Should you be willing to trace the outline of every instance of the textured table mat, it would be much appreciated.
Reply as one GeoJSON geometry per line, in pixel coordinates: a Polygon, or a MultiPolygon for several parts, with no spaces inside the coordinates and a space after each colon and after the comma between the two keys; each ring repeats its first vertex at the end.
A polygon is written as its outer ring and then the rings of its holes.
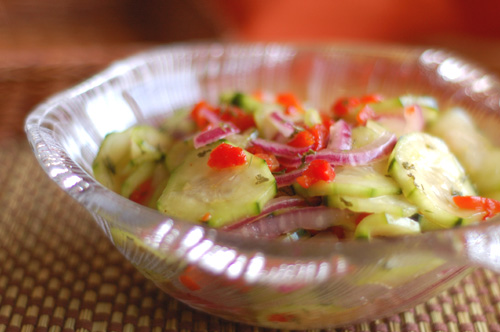
{"type": "MultiPolygon", "coordinates": [[[[22,133],[24,117],[33,106],[49,95],[70,86],[103,68],[111,61],[146,48],[142,45],[124,47],[55,49],[34,52],[14,50],[0,53],[0,332],[35,331],[67,332],[72,331],[163,331],[171,332],[234,331],[272,331],[229,322],[197,312],[161,292],[128,263],[101,232],[88,213],[48,179],[36,161],[22,133]]],[[[500,331],[500,276],[485,270],[477,270],[459,284],[437,297],[410,310],[385,319],[343,328],[338,331],[378,331],[382,332],[429,331],[500,331]]]]}
{"type": "MultiPolygon", "coordinates": [[[[154,285],[133,268],[110,243],[86,211],[49,180],[36,161],[25,139],[21,137],[0,142],[0,158],[1,162],[0,185],[0,331],[186,331],[271,331],[230,322],[197,312],[156,289],[154,285]]],[[[477,270],[457,285],[433,299],[410,310],[385,319],[347,327],[337,331],[445,331],[500,331],[500,276],[485,270],[477,270]]]]}

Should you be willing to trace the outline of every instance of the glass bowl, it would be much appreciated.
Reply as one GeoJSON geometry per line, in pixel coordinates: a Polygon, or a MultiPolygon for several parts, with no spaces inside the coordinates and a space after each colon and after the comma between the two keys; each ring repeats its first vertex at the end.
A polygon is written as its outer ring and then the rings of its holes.
{"type": "Polygon", "coordinates": [[[340,326],[383,317],[405,310],[434,296],[462,278],[476,265],[500,271],[500,229],[497,217],[478,225],[382,240],[342,242],[308,241],[289,243],[245,237],[174,219],[132,202],[108,190],[93,179],[91,164],[106,133],[123,130],[136,123],[158,124],[174,110],[191,105],[203,98],[214,103],[222,91],[238,89],[244,91],[266,90],[275,92],[292,91],[304,100],[320,107],[328,107],[336,97],[369,93],[396,95],[408,92],[435,96],[443,105],[460,105],[466,107],[486,134],[496,143],[500,143],[499,85],[493,77],[474,65],[442,50],[373,45],[328,45],[199,43],[195,44],[178,44],[157,48],[114,63],[109,68],[80,84],[49,99],[34,110],[26,120],[27,135],[37,158],[49,177],[90,212],[105,233],[126,258],[165,292],[194,308],[233,321],[274,328],[315,328],[340,326]]]}

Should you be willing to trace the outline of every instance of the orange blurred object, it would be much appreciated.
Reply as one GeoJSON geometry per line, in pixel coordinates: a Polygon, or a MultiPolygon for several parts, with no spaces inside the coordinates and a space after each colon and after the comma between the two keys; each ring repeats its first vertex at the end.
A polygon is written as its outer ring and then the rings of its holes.
{"type": "Polygon", "coordinates": [[[232,28],[233,37],[250,41],[260,40],[269,41],[297,40],[302,41],[349,40],[370,40],[400,42],[418,42],[434,35],[478,35],[490,38],[500,38],[500,21],[497,16],[500,11],[500,1],[434,0],[409,1],[393,0],[314,0],[310,1],[296,0],[241,0],[237,1],[227,0],[212,0],[232,28]]]}

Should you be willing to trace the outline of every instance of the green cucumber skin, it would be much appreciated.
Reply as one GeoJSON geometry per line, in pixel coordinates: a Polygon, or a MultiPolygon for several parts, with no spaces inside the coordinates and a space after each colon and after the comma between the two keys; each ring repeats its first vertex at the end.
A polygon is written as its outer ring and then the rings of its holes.
{"type": "Polygon", "coordinates": [[[347,167],[342,167],[336,168],[336,174],[335,179],[331,182],[319,181],[313,184],[308,188],[304,188],[297,183],[293,185],[295,191],[301,195],[307,197],[335,195],[341,195],[359,197],[373,197],[387,195],[397,195],[401,194],[401,188],[393,179],[378,171],[373,166],[359,166],[355,168],[347,167]]]}
{"type": "Polygon", "coordinates": [[[387,213],[397,217],[410,217],[418,212],[417,207],[406,201],[406,199],[401,195],[387,195],[365,198],[367,197],[357,197],[341,195],[331,195],[325,197],[325,199],[327,206],[343,209],[348,209],[354,212],[363,213],[387,213]]]}

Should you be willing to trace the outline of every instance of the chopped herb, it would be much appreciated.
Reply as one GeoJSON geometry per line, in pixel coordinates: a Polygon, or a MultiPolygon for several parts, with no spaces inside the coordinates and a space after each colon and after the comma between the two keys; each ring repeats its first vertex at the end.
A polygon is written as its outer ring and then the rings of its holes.
{"type": "Polygon", "coordinates": [[[269,178],[265,177],[260,174],[257,174],[256,177],[256,184],[259,184],[269,181],[269,178]]]}
{"type": "Polygon", "coordinates": [[[206,154],[211,152],[211,149],[207,149],[207,150],[199,152],[197,155],[199,158],[200,156],[200,158],[205,156],[206,154]]]}

